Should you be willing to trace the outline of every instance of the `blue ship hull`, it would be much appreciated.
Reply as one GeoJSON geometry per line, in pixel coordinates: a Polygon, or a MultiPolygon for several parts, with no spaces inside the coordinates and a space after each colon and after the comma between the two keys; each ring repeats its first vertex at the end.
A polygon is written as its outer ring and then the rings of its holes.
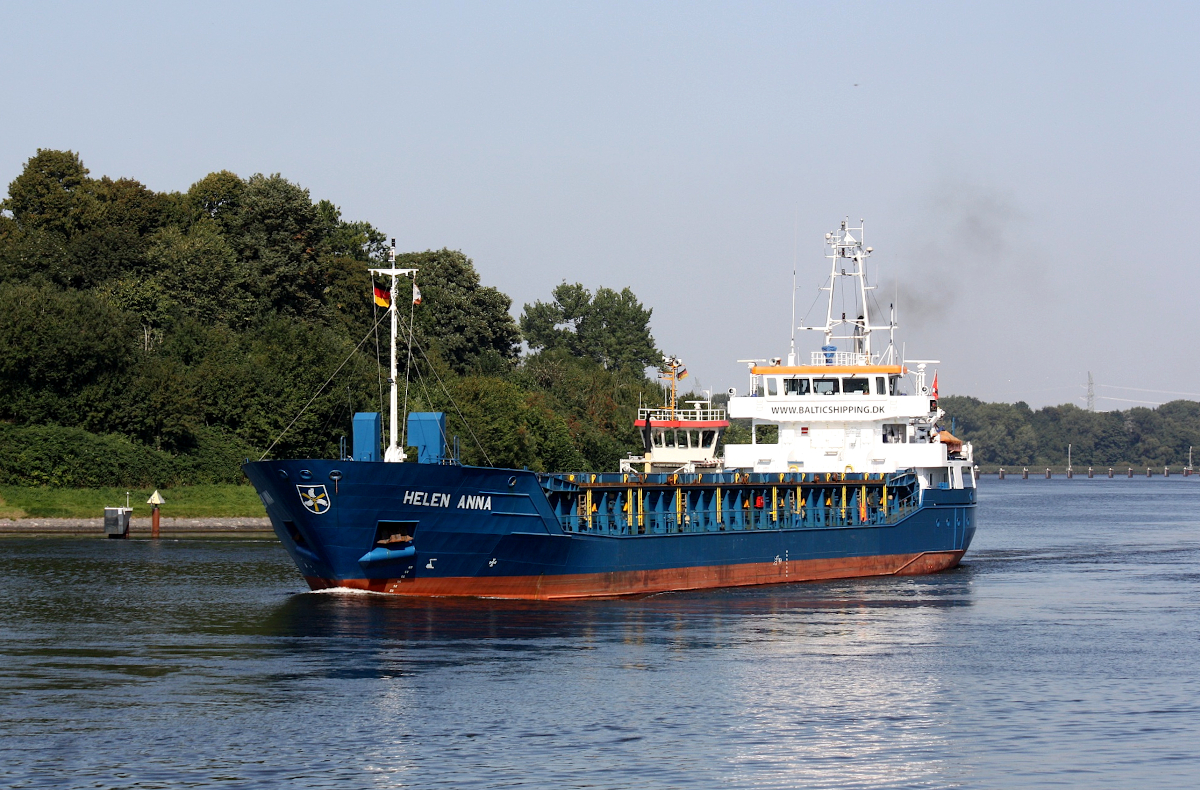
{"type": "Polygon", "coordinates": [[[312,588],[347,587],[404,595],[460,595],[539,599],[611,596],[688,589],[880,575],[929,573],[955,566],[969,546],[975,530],[975,488],[917,490],[912,475],[541,475],[527,471],[434,464],[309,460],[249,462],[243,469],[260,494],[277,535],[312,588]]]}

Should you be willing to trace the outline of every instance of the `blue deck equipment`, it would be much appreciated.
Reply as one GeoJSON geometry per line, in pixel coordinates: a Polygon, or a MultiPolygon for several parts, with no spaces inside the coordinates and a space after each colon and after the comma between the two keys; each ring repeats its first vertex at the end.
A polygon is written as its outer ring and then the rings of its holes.
{"type": "Polygon", "coordinates": [[[365,461],[372,462],[381,460],[382,433],[381,428],[381,414],[376,412],[369,413],[356,413],[353,418],[353,435],[352,458],[356,461],[365,461]]]}
{"type": "Polygon", "coordinates": [[[445,412],[410,412],[408,416],[408,445],[416,447],[418,452],[418,464],[440,464],[445,457],[446,441],[446,427],[445,412]]]}

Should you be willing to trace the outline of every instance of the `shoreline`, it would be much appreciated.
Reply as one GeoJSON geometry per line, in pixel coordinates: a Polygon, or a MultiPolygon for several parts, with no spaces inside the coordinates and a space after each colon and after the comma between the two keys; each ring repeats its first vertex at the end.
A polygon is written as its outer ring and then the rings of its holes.
{"type": "MultiPolygon", "coordinates": [[[[162,536],[187,535],[240,535],[256,537],[275,536],[269,520],[265,517],[219,517],[197,518],[163,517],[159,523],[162,536]]],[[[104,537],[104,521],[103,517],[85,518],[55,518],[25,517],[16,519],[0,518],[0,535],[70,535],[104,537]]],[[[131,537],[149,537],[151,530],[151,517],[132,517],[129,533],[131,537]]]]}

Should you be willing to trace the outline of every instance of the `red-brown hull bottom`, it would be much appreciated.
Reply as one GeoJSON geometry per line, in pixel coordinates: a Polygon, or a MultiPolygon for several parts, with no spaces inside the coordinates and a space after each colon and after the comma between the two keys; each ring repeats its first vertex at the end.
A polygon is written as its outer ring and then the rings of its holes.
{"type": "Polygon", "coordinates": [[[403,579],[328,579],[305,577],[312,589],[347,588],[415,597],[457,596],[536,600],[610,597],[676,591],[877,576],[931,574],[957,566],[964,551],[943,551],[907,554],[676,568],[653,570],[561,575],[429,578],[403,579]]]}

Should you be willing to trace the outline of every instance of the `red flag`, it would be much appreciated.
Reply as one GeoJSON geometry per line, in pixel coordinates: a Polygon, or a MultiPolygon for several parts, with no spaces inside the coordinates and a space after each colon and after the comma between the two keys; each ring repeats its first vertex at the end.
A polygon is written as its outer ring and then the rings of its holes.
{"type": "Polygon", "coordinates": [[[932,394],[934,399],[938,399],[938,376],[936,370],[935,372],[932,385],[932,394]]]}
{"type": "Polygon", "coordinates": [[[413,305],[420,305],[422,301],[422,296],[420,291],[415,282],[414,281],[413,288],[413,305]]]}

